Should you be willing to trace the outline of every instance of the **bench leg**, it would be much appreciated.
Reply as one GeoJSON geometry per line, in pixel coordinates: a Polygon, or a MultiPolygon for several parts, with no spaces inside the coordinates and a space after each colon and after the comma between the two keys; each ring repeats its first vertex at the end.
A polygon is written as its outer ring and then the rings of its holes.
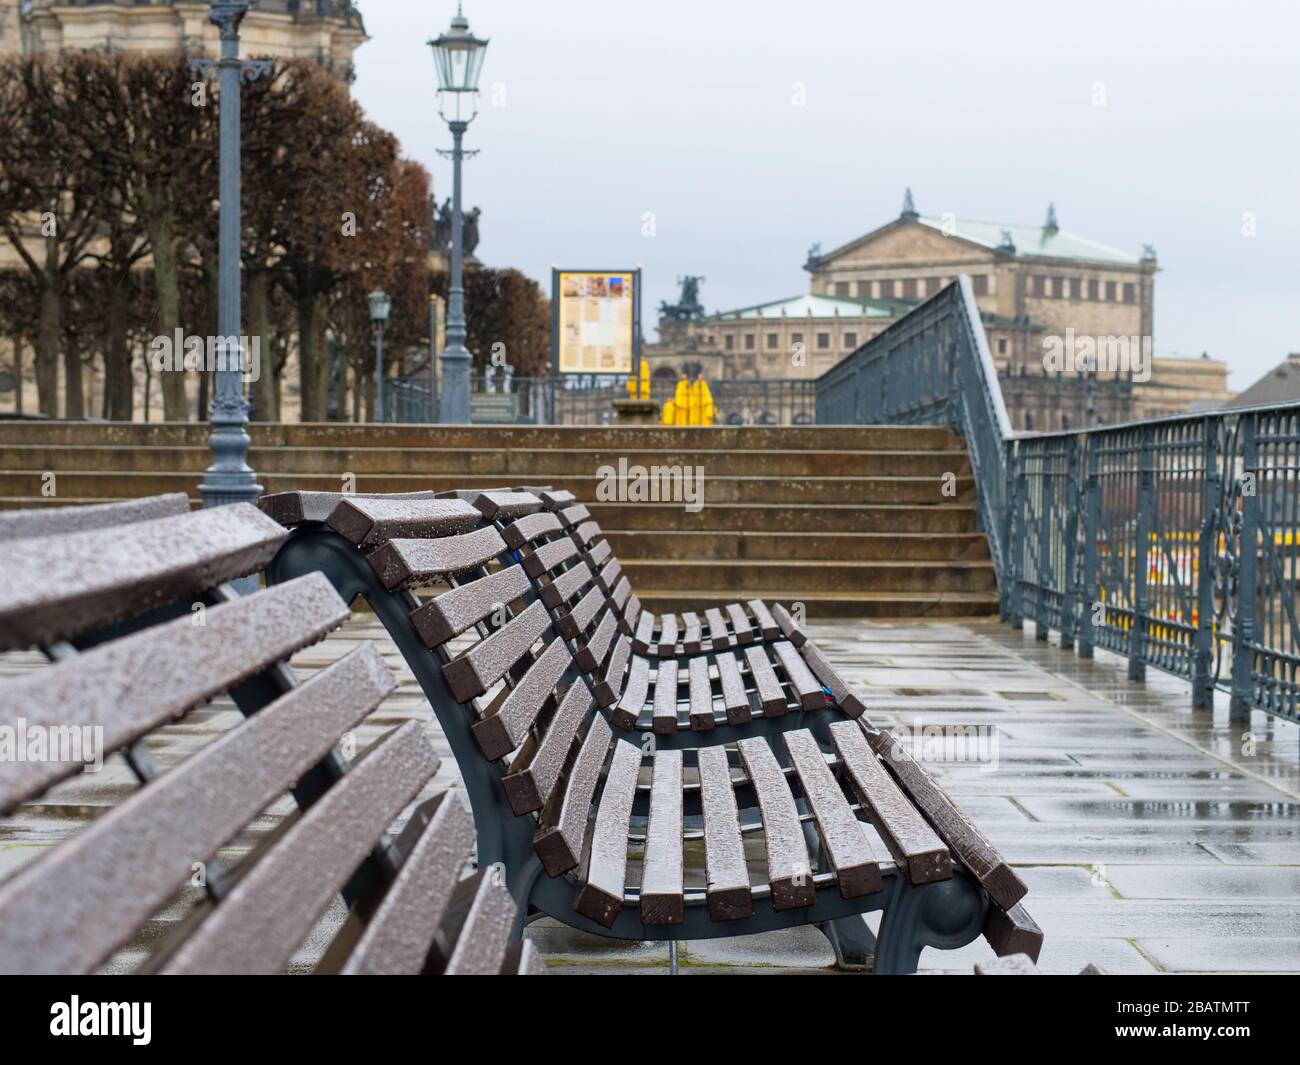
{"type": "Polygon", "coordinates": [[[835,954],[837,968],[848,970],[866,970],[877,953],[877,940],[863,915],[854,915],[847,917],[820,923],[815,926],[825,935],[835,954]]]}
{"type": "Polygon", "coordinates": [[[897,879],[893,897],[882,914],[874,971],[878,975],[914,974],[925,945],[952,950],[973,941],[981,933],[988,904],[987,895],[964,874],[955,874],[952,879],[914,886],[902,878],[897,879]]]}

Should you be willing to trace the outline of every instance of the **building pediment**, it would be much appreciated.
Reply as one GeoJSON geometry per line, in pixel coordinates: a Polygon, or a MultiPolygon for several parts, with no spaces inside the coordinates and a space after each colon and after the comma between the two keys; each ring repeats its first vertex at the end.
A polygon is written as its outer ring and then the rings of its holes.
{"type": "Polygon", "coordinates": [[[840,269],[882,266],[897,263],[987,263],[996,259],[996,253],[986,247],[957,235],[950,235],[919,220],[899,218],[821,256],[809,268],[814,273],[840,269]]]}

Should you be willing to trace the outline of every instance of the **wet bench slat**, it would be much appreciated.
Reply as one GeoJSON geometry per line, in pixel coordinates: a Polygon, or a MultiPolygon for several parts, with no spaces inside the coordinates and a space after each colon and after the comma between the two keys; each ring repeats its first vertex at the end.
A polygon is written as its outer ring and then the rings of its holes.
{"type": "Polygon", "coordinates": [[[916,885],[952,878],[951,856],[946,846],[881,765],[868,745],[860,727],[852,721],[833,722],[829,728],[831,739],[857,796],[870,813],[872,821],[894,857],[907,871],[910,882],[916,885]]]}
{"type": "Polygon", "coordinates": [[[860,718],[865,710],[864,704],[850,689],[819,648],[813,641],[806,641],[800,649],[800,653],[817,679],[830,694],[835,704],[847,715],[852,718],[860,718]]]}
{"type": "Polygon", "coordinates": [[[271,518],[287,528],[293,528],[301,525],[324,523],[341,501],[366,498],[390,500],[433,500],[437,494],[432,491],[419,491],[408,493],[386,493],[380,494],[313,491],[290,491],[262,495],[257,501],[257,506],[271,518]]]}
{"type": "Polygon", "coordinates": [[[549,534],[561,532],[561,525],[557,516],[546,512],[537,512],[514,520],[501,531],[507,546],[513,550],[519,550],[528,544],[532,543],[549,534]]]}
{"type": "Polygon", "coordinates": [[[508,521],[541,511],[543,506],[542,500],[532,493],[515,491],[489,491],[477,495],[470,503],[489,521],[508,521]]]}
{"type": "Polygon", "coordinates": [[[723,921],[750,917],[753,912],[753,902],[739,821],[739,813],[732,785],[727,753],[723,746],[700,748],[698,758],[704,833],[708,909],[712,920],[723,921]]]}
{"type": "Polygon", "coordinates": [[[612,737],[611,729],[603,717],[596,715],[592,720],[577,756],[564,782],[563,792],[556,791],[549,800],[534,838],[534,848],[548,875],[558,876],[576,867],[581,860],[592,799],[612,737]]]}
{"type": "Polygon", "coordinates": [[[641,759],[640,749],[624,740],[616,740],[613,755],[598,806],[589,854],[582,877],[583,883],[575,898],[575,908],[578,913],[607,928],[612,926],[624,903],[629,828],[641,759]]]}
{"type": "Polygon", "coordinates": [[[479,870],[459,887],[460,894],[472,894],[472,901],[456,939],[456,945],[444,969],[443,975],[485,976],[501,974],[508,963],[510,931],[515,919],[515,905],[505,884],[490,870],[479,870]]]}
{"type": "Polygon", "coordinates": [[[662,616],[661,621],[661,630],[658,645],[658,652],[660,656],[670,656],[674,653],[678,637],[678,626],[675,614],[669,613],[662,616]]]}
{"type": "Polygon", "coordinates": [[[980,833],[929,775],[888,732],[866,732],[867,740],[913,802],[925,815],[940,837],[979,881],[993,901],[1004,910],[1011,910],[1027,892],[1027,887],[984,836],[980,833]]]}
{"type": "Polygon", "coordinates": [[[808,803],[812,811],[826,851],[837,876],[841,897],[849,899],[876,892],[883,888],[883,880],[878,862],[859,823],[826,763],[821,749],[807,729],[784,733],[783,738],[808,803]]]}
{"type": "Polygon", "coordinates": [[[755,618],[761,637],[765,640],[774,640],[780,633],[779,627],[762,599],[753,599],[746,602],[746,605],[755,618]]]}
{"type": "Polygon", "coordinates": [[[772,648],[797,697],[801,710],[815,710],[825,708],[826,699],[821,685],[806,664],[799,651],[788,641],[781,640],[773,643],[772,648]]]}
{"type": "Polygon", "coordinates": [[[726,614],[731,623],[735,641],[738,645],[746,645],[754,642],[756,637],[748,617],[745,613],[744,608],[738,603],[731,603],[726,606],[726,614]]]}
{"type": "Polygon", "coordinates": [[[632,642],[633,650],[639,654],[646,654],[650,649],[654,628],[655,617],[648,612],[643,612],[639,618],[632,642]]]}
{"type": "Polygon", "coordinates": [[[1007,909],[996,903],[991,903],[987,914],[983,932],[984,937],[999,956],[1024,954],[1034,961],[1038,960],[1043,940],[1043,932],[1020,902],[1007,909]]]}
{"type": "Polygon", "coordinates": [[[489,526],[471,532],[434,539],[395,539],[387,541],[366,556],[384,587],[389,590],[430,584],[450,576],[483,566],[506,550],[504,542],[496,528],[489,526]]]}
{"type": "Polygon", "coordinates": [[[679,672],[677,661],[670,659],[666,659],[659,662],[656,674],[653,704],[652,727],[655,734],[674,734],[677,730],[677,715],[679,672]]]}
{"type": "Polygon", "coordinates": [[[576,639],[581,635],[606,603],[605,597],[598,587],[593,585],[582,596],[569,613],[557,616],[556,625],[559,632],[568,639],[576,639]]]}
{"type": "Polygon", "coordinates": [[[783,605],[777,603],[772,606],[771,611],[781,631],[790,642],[797,648],[802,648],[807,640],[806,636],[783,605]]]}
{"type": "Polygon", "coordinates": [[[474,848],[475,836],[472,815],[455,794],[446,791],[418,808],[411,817],[420,835],[340,972],[346,975],[413,975],[421,972],[460,879],[462,870],[474,848]]]}
{"type": "Polygon", "coordinates": [[[744,724],[752,721],[752,707],[735,656],[729,652],[716,655],[716,661],[725,714],[729,724],[744,724]]]}
{"type": "Polygon", "coordinates": [[[498,607],[511,603],[531,590],[532,585],[522,566],[514,565],[449,589],[411,612],[412,623],[425,645],[432,648],[443,644],[494,612],[498,607]]]}
{"type": "MultiPolygon", "coordinates": [[[[347,607],[322,574],[310,574],[265,591],[204,609],[202,626],[190,614],[98,647],[0,685],[0,700],[6,711],[0,722],[6,724],[10,713],[23,716],[28,724],[50,728],[101,728],[104,752],[116,751],[242,679],[289,658],[293,653],[320,640],[350,616],[347,607]]],[[[0,759],[0,811],[5,811],[82,768],[79,761],[0,759]]]]}
{"type": "Polygon", "coordinates": [[[631,644],[626,636],[620,635],[616,641],[603,673],[592,690],[601,708],[608,708],[615,705],[619,700],[625,684],[624,675],[631,657],[631,644]]]}
{"type": "Polygon", "coordinates": [[[541,588],[541,599],[551,609],[558,609],[592,579],[590,568],[585,561],[581,561],[541,588]]]}
{"type": "Polygon", "coordinates": [[[369,546],[391,539],[449,536],[469,532],[481,524],[481,516],[471,505],[459,500],[410,500],[376,497],[343,497],[329,515],[326,524],[352,543],[362,546],[369,546]]]}
{"type": "Polygon", "coordinates": [[[281,970],[343,884],[398,813],[437,771],[439,761],[417,721],[410,721],[377,743],[354,764],[349,772],[287,829],[175,951],[163,960],[161,971],[173,974],[224,973],[263,973],[281,970]]]}
{"type": "Polygon", "coordinates": [[[503,695],[499,704],[470,728],[485,757],[491,760],[499,759],[518,747],[535,721],[553,689],[572,661],[563,640],[553,640],[531,665],[516,685],[503,695]]]}
{"type": "Polygon", "coordinates": [[[98,965],[189,878],[193,861],[206,861],[332,748],[340,735],[360,723],[396,685],[377,650],[364,645],[274,701],[240,727],[224,733],[181,764],[88,825],[83,831],[0,885],[0,969],[8,973],[85,972],[98,965]]]}
{"type": "Polygon", "coordinates": [[[578,554],[578,549],[571,539],[563,537],[546,543],[531,552],[523,556],[523,567],[530,577],[537,579],[578,554]]]}
{"type": "Polygon", "coordinates": [[[727,649],[733,645],[724,620],[719,608],[708,608],[705,612],[706,621],[709,629],[712,650],[717,651],[727,649]]]}
{"type": "Polygon", "coordinates": [[[170,493],[120,502],[59,507],[44,507],[22,510],[0,511],[0,542],[39,536],[43,537],[125,525],[188,513],[190,509],[188,497],[183,493],[170,493]]]}
{"type": "Polygon", "coordinates": [[[0,553],[0,651],[71,638],[96,627],[107,626],[264,568],[287,537],[285,529],[249,504],[236,504],[131,524],[129,537],[95,529],[52,537],[10,541],[0,553]]]}
{"type": "Polygon", "coordinates": [[[549,619],[541,602],[534,602],[522,612],[493,633],[442,666],[444,676],[458,701],[464,702],[485,692],[503,676],[508,669],[520,660],[549,627],[549,619]]]}
{"type": "Polygon", "coordinates": [[[683,752],[676,750],[660,750],[654,759],[640,903],[641,922],[646,925],[669,925],[682,923],[684,919],[684,883],[682,821],[683,813],[682,784],[683,752]]]}
{"type": "Polygon", "coordinates": [[[773,669],[764,647],[760,645],[750,645],[744,652],[755,686],[756,694],[765,717],[778,717],[784,715],[788,709],[784,693],[773,669]]]}
{"type": "Polygon", "coordinates": [[[645,705],[649,687],[649,661],[644,658],[635,656],[631,658],[627,679],[617,705],[611,716],[615,725],[624,729],[633,729],[645,705]]]}
{"type": "Polygon", "coordinates": [[[772,891],[772,902],[775,909],[782,910],[811,905],[815,900],[812,870],[798,812],[787,782],[767,742],[758,736],[738,741],[737,748],[759,802],[766,839],[768,880],[772,891]]]}
{"type": "Polygon", "coordinates": [[[594,673],[605,659],[614,638],[618,631],[617,620],[613,612],[607,609],[601,614],[600,619],[588,640],[578,649],[575,659],[579,668],[586,673],[594,673]]]}
{"type": "Polygon", "coordinates": [[[714,729],[716,725],[708,659],[702,655],[688,660],[688,694],[690,727],[694,731],[706,731],[714,729]]]}
{"type": "Polygon", "coordinates": [[[695,654],[700,652],[702,648],[700,619],[696,613],[688,611],[683,614],[683,620],[684,628],[682,637],[683,649],[684,654],[695,654]]]}
{"type": "Polygon", "coordinates": [[[503,780],[513,813],[520,815],[540,810],[549,799],[562,771],[580,726],[593,704],[590,692],[579,680],[569,688],[548,725],[545,734],[539,742],[530,736],[503,780]]]}

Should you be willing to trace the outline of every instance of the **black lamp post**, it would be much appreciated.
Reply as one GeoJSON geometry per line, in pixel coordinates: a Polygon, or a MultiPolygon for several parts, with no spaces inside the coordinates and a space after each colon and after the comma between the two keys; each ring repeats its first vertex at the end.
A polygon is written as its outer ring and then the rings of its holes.
{"type": "Polygon", "coordinates": [[[459,5],[448,31],[428,42],[432,49],[439,82],[439,111],[453,134],[453,150],[438,153],[453,159],[453,214],[451,272],[446,335],[447,345],[441,354],[443,377],[440,395],[439,421],[450,424],[468,424],[470,420],[469,380],[471,356],[465,345],[466,333],[463,281],[463,222],[460,166],[464,157],[477,153],[462,150],[463,134],[477,113],[477,85],[488,41],[474,37],[459,5]]]}
{"type": "Polygon", "coordinates": [[[389,317],[391,309],[391,298],[381,289],[377,289],[368,294],[369,311],[375,338],[375,387],[374,420],[378,423],[384,421],[383,404],[383,386],[384,372],[383,349],[383,336],[385,324],[389,317]]]}

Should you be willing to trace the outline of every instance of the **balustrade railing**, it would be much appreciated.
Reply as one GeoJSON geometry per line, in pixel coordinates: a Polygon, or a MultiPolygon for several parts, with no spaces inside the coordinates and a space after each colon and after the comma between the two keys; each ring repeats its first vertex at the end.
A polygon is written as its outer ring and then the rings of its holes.
{"type": "Polygon", "coordinates": [[[1085,657],[1098,646],[1128,658],[1128,677],[1139,681],[1148,666],[1188,679],[1195,708],[1208,708],[1216,688],[1230,693],[1231,716],[1242,720],[1254,708],[1300,722],[1300,420],[1300,404],[1199,413],[1051,434],[1012,433],[969,282],[964,276],[928,300],[817,380],[818,424],[938,424],[952,426],[967,443],[976,480],[980,517],[996,567],[1003,616],[1015,626],[1031,619],[1041,640],[1052,630],[1085,657]]]}

